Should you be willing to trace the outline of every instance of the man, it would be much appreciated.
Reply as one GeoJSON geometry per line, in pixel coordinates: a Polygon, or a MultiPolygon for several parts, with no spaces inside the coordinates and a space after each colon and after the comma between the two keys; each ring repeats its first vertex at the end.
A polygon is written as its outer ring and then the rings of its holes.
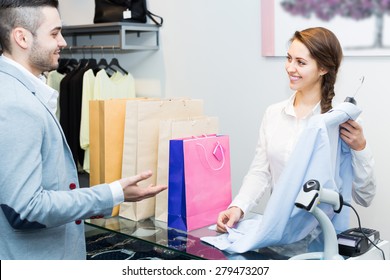
{"type": "Polygon", "coordinates": [[[0,0],[0,42],[3,53],[0,57],[0,241],[0,259],[85,259],[86,255],[83,218],[110,216],[113,206],[125,201],[138,201],[155,195],[166,188],[166,186],[150,186],[146,188],[138,188],[137,183],[150,177],[152,172],[147,171],[133,177],[121,179],[110,184],[103,184],[90,188],[79,188],[77,171],[73,158],[55,114],[58,94],[39,79],[40,75],[45,71],[49,71],[57,68],[61,49],[67,45],[61,33],[61,21],[58,10],[58,0],[0,0]]]}

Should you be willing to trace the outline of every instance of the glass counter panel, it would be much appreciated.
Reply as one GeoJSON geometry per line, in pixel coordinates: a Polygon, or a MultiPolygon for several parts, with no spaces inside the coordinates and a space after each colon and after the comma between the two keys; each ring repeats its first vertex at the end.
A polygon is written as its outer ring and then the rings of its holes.
{"type": "MultiPolygon", "coordinates": [[[[303,240],[289,245],[279,246],[264,248],[239,254],[231,254],[220,250],[200,240],[202,236],[214,236],[219,234],[207,227],[187,232],[167,227],[167,223],[157,221],[152,218],[140,221],[134,221],[117,216],[105,219],[94,219],[86,220],[86,237],[96,236],[96,234],[113,234],[112,240],[106,245],[118,250],[120,246],[115,246],[115,237],[118,242],[138,243],[150,249],[151,257],[157,252],[170,254],[174,257],[180,259],[199,259],[222,260],[243,260],[247,259],[252,260],[284,260],[296,255],[303,253],[322,250],[323,244],[309,236],[303,240]]],[[[126,252],[117,251],[117,253],[126,257],[126,252]]],[[[91,257],[90,249],[88,249],[90,256],[91,257]]]]}
{"type": "Polygon", "coordinates": [[[108,230],[86,224],[86,252],[87,250],[86,259],[89,260],[187,260],[194,259],[194,257],[189,257],[184,254],[150,242],[148,242],[125,235],[118,232],[108,230]]]}

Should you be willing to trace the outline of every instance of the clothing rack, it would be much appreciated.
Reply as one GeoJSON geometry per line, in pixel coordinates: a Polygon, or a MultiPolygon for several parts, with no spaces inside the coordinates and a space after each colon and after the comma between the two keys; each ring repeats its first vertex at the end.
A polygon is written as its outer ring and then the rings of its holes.
{"type": "Polygon", "coordinates": [[[71,51],[86,50],[110,50],[114,51],[117,50],[121,50],[121,47],[116,45],[112,46],[102,45],[87,45],[79,46],[75,45],[77,46],[68,46],[62,49],[62,51],[73,52],[71,51]]]}
{"type": "Polygon", "coordinates": [[[82,56],[85,58],[90,55],[90,58],[94,58],[94,57],[98,52],[99,51],[102,58],[103,59],[108,52],[110,50],[113,54],[114,58],[116,58],[116,51],[121,50],[120,46],[114,46],[116,45],[111,46],[101,45],[86,45],[82,46],[68,46],[62,49],[61,51],[64,57],[68,57],[69,56],[73,58],[73,55],[81,52],[82,56]]]}

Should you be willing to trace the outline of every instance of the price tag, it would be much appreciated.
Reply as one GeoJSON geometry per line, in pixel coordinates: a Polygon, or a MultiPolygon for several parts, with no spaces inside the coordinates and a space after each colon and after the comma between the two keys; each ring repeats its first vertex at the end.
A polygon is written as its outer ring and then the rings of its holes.
{"type": "Polygon", "coordinates": [[[130,19],[132,16],[132,14],[130,10],[128,9],[125,11],[123,11],[123,19],[130,19]]]}

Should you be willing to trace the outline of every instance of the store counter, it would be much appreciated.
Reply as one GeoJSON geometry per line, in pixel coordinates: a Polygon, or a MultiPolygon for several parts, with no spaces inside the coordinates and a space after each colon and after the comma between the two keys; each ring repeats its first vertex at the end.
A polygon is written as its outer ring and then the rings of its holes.
{"type": "MultiPolygon", "coordinates": [[[[286,260],[293,256],[304,253],[322,250],[323,245],[320,238],[313,239],[309,237],[290,245],[278,246],[264,248],[239,254],[231,254],[222,251],[200,240],[201,237],[216,235],[215,231],[205,228],[187,232],[167,227],[165,222],[156,221],[152,218],[137,222],[117,216],[106,219],[100,219],[86,220],[86,227],[87,260],[110,259],[116,259],[120,260],[129,259],[155,259],[180,260],[199,259],[222,260],[286,260]]],[[[348,260],[357,259],[383,259],[382,252],[374,248],[365,254],[354,258],[347,258],[348,260]]],[[[381,241],[378,245],[384,252],[387,260],[389,258],[390,246],[388,241],[381,241]]]]}

